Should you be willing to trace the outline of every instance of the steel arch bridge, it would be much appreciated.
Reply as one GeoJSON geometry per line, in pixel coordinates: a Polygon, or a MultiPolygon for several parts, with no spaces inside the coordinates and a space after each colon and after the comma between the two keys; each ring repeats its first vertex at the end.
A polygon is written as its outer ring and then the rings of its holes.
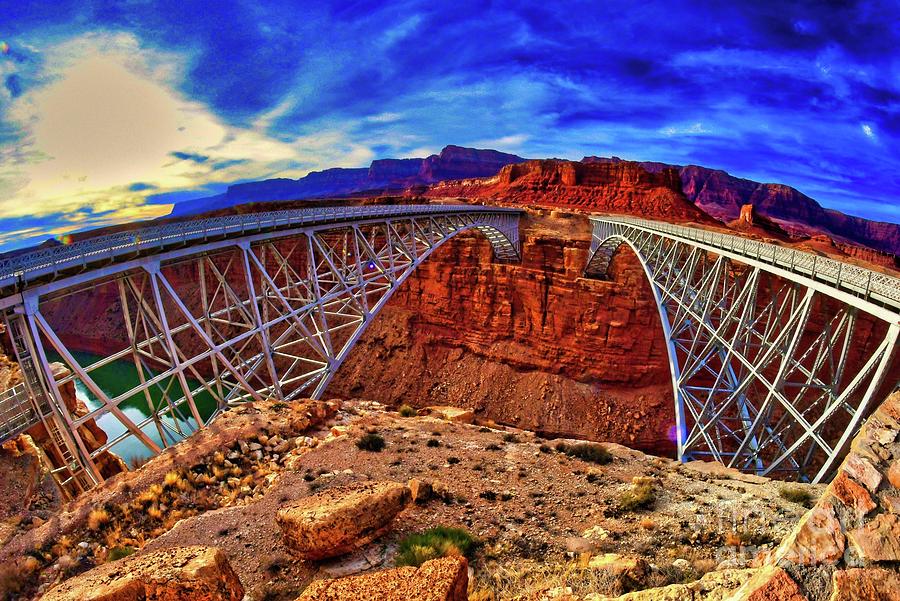
{"type": "Polygon", "coordinates": [[[267,398],[287,400],[303,395],[318,398],[361,334],[401,283],[442,244],[463,231],[477,230],[488,238],[497,261],[519,261],[519,210],[467,205],[402,205],[304,209],[182,222],[101,237],[0,261],[0,305],[25,382],[0,394],[0,440],[41,423],[47,428],[59,468],[53,472],[64,491],[76,494],[103,479],[95,458],[129,436],[137,439],[154,455],[236,403],[267,398]],[[111,325],[96,336],[120,342],[121,350],[87,361],[68,347],[53,321],[78,319],[76,313],[89,305],[102,307],[102,321],[111,325]],[[123,361],[133,364],[139,382],[122,390],[109,390],[96,381],[101,370],[123,361]],[[115,420],[118,433],[96,449],[85,443],[84,424],[102,418],[115,420]],[[73,396],[75,384],[90,392],[98,402],[80,415],[66,408],[66,395],[73,396]],[[141,403],[146,418],[130,409],[141,403]]]}
{"type": "Polygon", "coordinates": [[[680,460],[711,459],[742,470],[819,482],[830,476],[871,407],[899,384],[900,279],[831,259],[770,244],[696,228],[620,216],[592,216],[592,244],[585,275],[604,278],[614,253],[625,244],[636,254],[648,278],[657,305],[667,345],[675,402],[675,436],[680,460]]]}

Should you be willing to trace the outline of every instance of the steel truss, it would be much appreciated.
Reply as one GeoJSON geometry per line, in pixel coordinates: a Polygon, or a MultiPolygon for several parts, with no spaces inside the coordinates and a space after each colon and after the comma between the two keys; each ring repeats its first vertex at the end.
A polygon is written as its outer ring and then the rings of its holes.
{"type": "Polygon", "coordinates": [[[759,242],[693,228],[619,216],[592,217],[593,239],[586,276],[604,277],[614,252],[625,243],[636,253],[647,275],[657,304],[668,349],[675,400],[675,432],[680,460],[711,459],[742,470],[819,482],[829,477],[877,397],[898,386],[898,334],[900,330],[900,279],[813,255],[759,242]]]}
{"type": "MultiPolygon", "coordinates": [[[[423,207],[370,207],[306,226],[242,235],[243,228],[231,237],[210,242],[207,235],[181,248],[141,258],[99,265],[85,272],[25,288],[5,314],[20,366],[34,377],[25,378],[34,414],[51,427],[65,467],[58,480],[76,493],[103,480],[97,456],[131,436],[142,442],[149,454],[157,454],[234,404],[268,398],[288,400],[304,396],[319,398],[361,334],[400,285],[442,244],[463,231],[477,230],[488,238],[498,261],[519,260],[518,210],[431,205],[423,207]],[[105,309],[107,322],[128,344],[88,365],[82,365],[52,323],[86,298],[105,309]],[[123,361],[133,364],[140,381],[128,390],[107,390],[94,379],[99,370],[123,361]],[[110,415],[121,425],[120,432],[97,449],[85,442],[84,425],[110,415]],[[88,389],[100,404],[82,415],[66,408],[65,397],[75,383],[88,389]],[[141,402],[149,416],[138,420],[127,408],[141,402]],[[51,372],[53,361],[62,363],[68,369],[51,372]],[[199,400],[214,404],[212,411],[199,400]]],[[[14,411],[16,431],[21,430],[21,411],[14,411]]],[[[46,260],[41,258],[40,269],[46,270],[46,260]]]]}

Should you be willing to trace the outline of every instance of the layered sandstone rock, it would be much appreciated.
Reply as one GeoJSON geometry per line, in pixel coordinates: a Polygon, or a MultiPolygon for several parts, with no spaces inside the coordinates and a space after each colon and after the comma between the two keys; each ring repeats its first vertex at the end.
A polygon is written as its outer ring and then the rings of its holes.
{"type": "Polygon", "coordinates": [[[478,234],[457,236],[437,251],[412,274],[366,331],[329,386],[330,393],[345,397],[362,397],[393,405],[406,402],[418,408],[434,405],[451,405],[474,410],[478,420],[491,420],[550,435],[617,442],[658,454],[671,454],[674,448],[669,435],[674,419],[667,354],[658,315],[644,272],[636,258],[626,250],[614,256],[608,282],[581,278],[587,259],[590,230],[586,218],[571,214],[554,218],[533,212],[522,219],[522,264],[493,264],[490,245],[478,234]]]}
{"type": "Polygon", "coordinates": [[[338,579],[319,580],[312,583],[296,601],[463,601],[467,600],[468,574],[467,560],[463,557],[447,557],[426,562],[419,568],[405,567],[338,579]]]}
{"type": "Polygon", "coordinates": [[[768,570],[784,568],[801,590],[820,590],[822,580],[831,581],[833,599],[896,599],[900,554],[900,521],[894,501],[899,491],[890,475],[900,455],[900,393],[894,393],[871,415],[855,439],[837,474],[815,507],[803,518],[794,531],[766,560],[768,570]]]}
{"type": "Polygon", "coordinates": [[[593,597],[590,601],[726,601],[730,599],[735,591],[751,578],[757,571],[750,569],[732,569],[710,572],[692,582],[681,584],[673,584],[668,586],[631,592],[614,598],[608,597],[593,597]]]}
{"type": "Polygon", "coordinates": [[[709,216],[692,204],[682,193],[678,172],[674,169],[652,172],[634,162],[608,163],[586,163],[551,159],[547,160],[535,160],[503,167],[496,177],[474,180],[449,181],[432,186],[425,195],[431,197],[446,197],[453,196],[484,199],[494,202],[521,205],[545,205],[577,208],[593,211],[636,215],[673,221],[693,221],[699,223],[715,223],[709,216]]]}
{"type": "Polygon", "coordinates": [[[48,592],[43,598],[47,601],[239,601],[244,597],[243,587],[224,554],[220,550],[209,547],[194,546],[174,549],[130,557],[103,565],[68,580],[48,592]]]}
{"type": "Polygon", "coordinates": [[[811,198],[787,185],[761,183],[732,176],[723,171],[692,165],[679,168],[683,191],[688,198],[707,213],[723,221],[731,221],[739,217],[743,205],[752,204],[761,215],[779,220],[805,234],[827,233],[863,244],[875,249],[900,255],[900,225],[863,219],[824,208],[811,198]]]}
{"type": "Polygon", "coordinates": [[[299,500],[279,510],[276,519],[282,531],[285,544],[296,556],[309,560],[318,560],[345,554],[361,547],[382,535],[396,516],[404,509],[412,497],[408,486],[393,482],[364,483],[347,487],[337,487],[299,500]]]}

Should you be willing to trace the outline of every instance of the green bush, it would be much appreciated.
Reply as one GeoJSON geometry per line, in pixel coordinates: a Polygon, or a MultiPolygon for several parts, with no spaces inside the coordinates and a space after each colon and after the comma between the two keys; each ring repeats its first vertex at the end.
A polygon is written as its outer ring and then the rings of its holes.
{"type": "Polygon", "coordinates": [[[413,417],[417,416],[418,412],[414,408],[407,404],[404,404],[399,407],[398,413],[399,411],[400,416],[405,417],[413,417]]]}
{"type": "Polygon", "coordinates": [[[656,499],[653,482],[645,479],[634,484],[631,490],[622,494],[619,499],[619,508],[625,511],[634,511],[649,508],[654,504],[656,499]]]}
{"type": "Polygon", "coordinates": [[[355,442],[358,449],[371,452],[379,452],[385,448],[385,441],[383,437],[375,433],[370,433],[362,436],[355,442]]]}
{"type": "Polygon", "coordinates": [[[598,444],[588,443],[582,443],[571,445],[561,442],[556,445],[556,450],[569,456],[588,462],[604,465],[612,463],[613,457],[605,448],[598,444]]]}
{"type": "Polygon", "coordinates": [[[132,547],[128,546],[122,547],[114,547],[109,550],[107,557],[107,561],[113,561],[132,555],[136,550],[132,547]]]}
{"type": "Polygon", "coordinates": [[[408,535],[399,542],[398,553],[395,560],[397,566],[418,566],[427,561],[443,557],[463,555],[470,559],[478,545],[476,539],[465,530],[458,528],[439,526],[424,531],[420,533],[408,535]]]}
{"type": "Polygon", "coordinates": [[[809,508],[812,506],[813,496],[810,492],[802,488],[796,487],[783,487],[778,491],[781,497],[786,500],[803,506],[809,508]]]}

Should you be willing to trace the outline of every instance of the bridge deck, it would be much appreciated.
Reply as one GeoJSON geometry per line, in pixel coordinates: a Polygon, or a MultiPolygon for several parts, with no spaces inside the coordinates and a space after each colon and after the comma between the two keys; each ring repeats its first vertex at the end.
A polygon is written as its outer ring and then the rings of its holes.
{"type": "Polygon", "coordinates": [[[390,217],[395,218],[443,213],[509,212],[522,213],[521,209],[463,205],[380,205],[359,207],[327,207],[268,212],[220,217],[171,223],[91,238],[69,245],[40,250],[0,260],[0,296],[21,290],[33,281],[53,279],[72,270],[87,269],[94,265],[159,253],[169,249],[198,243],[212,239],[229,239],[253,234],[344,222],[390,217]]]}
{"type": "Polygon", "coordinates": [[[746,238],[702,229],[637,218],[615,215],[592,216],[591,221],[619,223],[686,241],[729,253],[738,261],[757,262],[808,278],[832,288],[846,292],[856,298],[862,298],[886,308],[895,315],[900,311],[900,278],[895,277],[851,264],[806,252],[746,238]]]}

